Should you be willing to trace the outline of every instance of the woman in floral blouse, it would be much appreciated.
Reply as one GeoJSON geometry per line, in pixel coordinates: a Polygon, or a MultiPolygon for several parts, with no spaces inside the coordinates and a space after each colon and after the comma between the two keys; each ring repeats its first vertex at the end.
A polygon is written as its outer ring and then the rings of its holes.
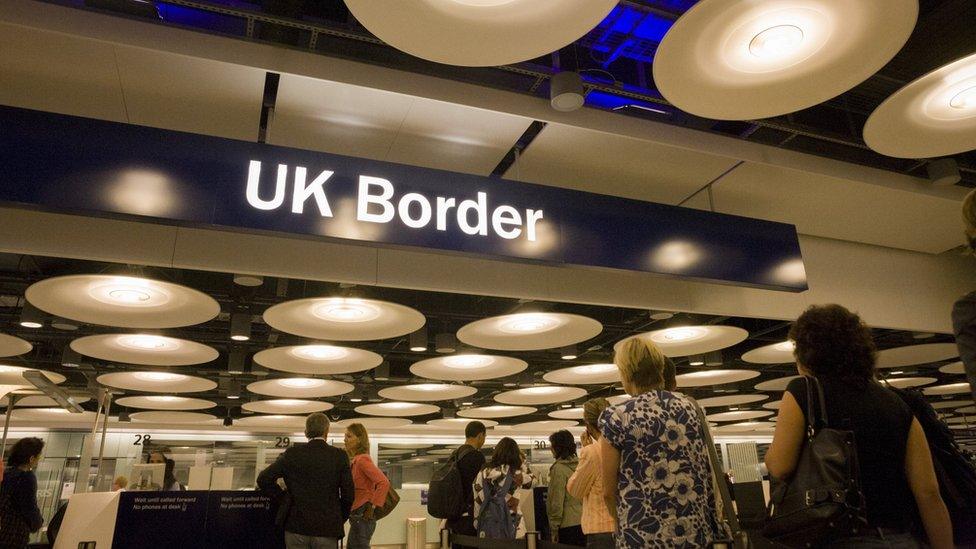
{"type": "MultiPolygon", "coordinates": [[[[484,528],[479,527],[479,518],[486,503],[486,485],[503,486],[509,473],[514,477],[505,496],[505,500],[514,526],[515,537],[522,537],[525,533],[524,519],[519,510],[519,489],[532,489],[534,480],[527,463],[517,444],[513,439],[506,437],[501,439],[495,448],[490,459],[478,474],[473,484],[474,504],[474,525],[481,535],[484,528]]],[[[486,536],[481,537],[495,537],[490,535],[486,536]]]]}
{"type": "Polygon", "coordinates": [[[620,371],[625,390],[635,397],[619,406],[605,410],[600,418],[600,449],[607,506],[619,523],[616,539],[616,548],[708,548],[719,533],[710,463],[695,405],[689,398],[679,393],[663,390],[666,358],[653,344],[638,337],[624,342],[613,358],[620,371]]]}

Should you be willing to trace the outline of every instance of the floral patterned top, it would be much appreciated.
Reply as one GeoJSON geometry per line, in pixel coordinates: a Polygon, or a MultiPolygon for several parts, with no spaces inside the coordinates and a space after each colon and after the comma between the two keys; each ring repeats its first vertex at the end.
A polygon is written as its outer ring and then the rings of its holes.
{"type": "Polygon", "coordinates": [[[618,480],[618,505],[619,528],[616,538],[617,549],[654,547],[667,548],[693,548],[708,547],[716,538],[719,528],[717,521],[711,467],[701,429],[702,425],[692,400],[683,394],[659,390],[646,393],[604,411],[599,420],[599,427],[606,440],[621,453],[618,480]]]}

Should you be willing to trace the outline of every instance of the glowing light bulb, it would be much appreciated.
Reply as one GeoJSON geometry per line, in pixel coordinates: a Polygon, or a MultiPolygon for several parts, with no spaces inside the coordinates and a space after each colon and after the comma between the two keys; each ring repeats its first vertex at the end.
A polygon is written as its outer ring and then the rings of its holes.
{"type": "Polygon", "coordinates": [[[667,343],[687,341],[700,338],[707,334],[707,330],[702,328],[690,327],[673,328],[665,329],[655,333],[651,338],[654,342],[667,343]]]}
{"type": "Polygon", "coordinates": [[[329,298],[319,305],[313,310],[313,314],[322,319],[337,322],[349,323],[356,322],[365,322],[373,320],[380,316],[380,310],[376,307],[360,299],[348,298],[329,298]]]}
{"type": "Polygon", "coordinates": [[[149,293],[144,291],[132,289],[117,289],[113,290],[110,290],[108,294],[111,298],[119,302],[128,304],[137,303],[148,301],[151,297],[149,293]]]}
{"type": "Polygon", "coordinates": [[[957,109],[969,109],[976,108],[976,86],[973,86],[958,93],[952,97],[949,103],[950,106],[957,109]]]}
{"type": "Polygon", "coordinates": [[[325,381],[324,380],[308,378],[287,378],[289,379],[284,379],[279,382],[282,385],[293,388],[309,388],[324,385],[325,381]]]}
{"type": "Polygon", "coordinates": [[[792,25],[778,25],[766,29],[756,35],[749,44],[749,50],[752,55],[765,59],[778,59],[786,57],[795,52],[803,41],[804,33],[799,27],[792,25]]]}
{"type": "Polygon", "coordinates": [[[447,367],[462,369],[470,369],[484,367],[490,365],[494,360],[492,357],[484,355],[475,355],[467,354],[465,355],[458,355],[445,358],[444,363],[447,367]]]}
{"type": "Polygon", "coordinates": [[[341,347],[326,345],[309,345],[297,347],[293,350],[293,354],[301,358],[312,360],[336,360],[344,357],[348,355],[348,351],[341,347]]]}
{"type": "Polygon", "coordinates": [[[163,372],[138,372],[133,375],[138,379],[147,381],[162,382],[172,382],[184,379],[186,376],[178,374],[163,372]]]}
{"type": "Polygon", "coordinates": [[[545,386],[541,387],[532,387],[521,390],[526,394],[537,395],[546,395],[558,393],[560,391],[560,387],[545,386]]]}
{"type": "Polygon", "coordinates": [[[175,341],[170,338],[162,336],[139,334],[141,335],[123,336],[118,339],[119,344],[125,347],[151,351],[174,349],[178,346],[175,341]]]}
{"type": "Polygon", "coordinates": [[[548,315],[535,313],[524,313],[520,314],[511,315],[503,321],[500,328],[503,332],[522,334],[538,333],[550,330],[558,326],[559,322],[557,318],[548,315]]]}

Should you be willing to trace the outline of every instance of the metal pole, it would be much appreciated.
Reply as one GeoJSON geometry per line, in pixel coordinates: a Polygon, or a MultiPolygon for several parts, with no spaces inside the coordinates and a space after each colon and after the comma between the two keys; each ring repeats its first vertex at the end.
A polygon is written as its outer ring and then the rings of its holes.
{"type": "Polygon", "coordinates": [[[539,537],[539,532],[528,532],[525,537],[526,549],[537,549],[538,545],[539,537]]]}
{"type": "Polygon", "coordinates": [[[441,549],[450,549],[450,531],[445,528],[440,531],[441,549]]]}
{"type": "Polygon", "coordinates": [[[75,483],[75,493],[87,493],[89,490],[89,476],[93,449],[94,439],[97,434],[98,426],[98,419],[102,412],[104,401],[104,393],[99,393],[98,405],[90,436],[86,438],[85,442],[83,445],[82,454],[79,461],[79,467],[75,483]]]}
{"type": "Polygon", "coordinates": [[[104,396],[105,402],[105,409],[102,430],[102,435],[99,452],[98,463],[95,480],[96,484],[95,485],[96,489],[101,483],[102,467],[104,451],[105,441],[107,434],[107,426],[109,419],[110,409],[112,396],[110,392],[106,391],[104,396]]]}
{"type": "Polygon", "coordinates": [[[0,463],[3,459],[5,454],[5,448],[8,435],[10,420],[15,403],[20,397],[9,392],[8,397],[8,404],[5,416],[2,440],[0,443],[0,463]]]}

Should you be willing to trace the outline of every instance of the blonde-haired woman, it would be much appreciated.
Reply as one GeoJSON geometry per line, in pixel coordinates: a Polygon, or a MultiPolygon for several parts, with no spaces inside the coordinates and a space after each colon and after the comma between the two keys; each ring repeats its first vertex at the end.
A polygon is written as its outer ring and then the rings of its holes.
{"type": "MultiPolygon", "coordinates": [[[[976,290],[960,298],[953,307],[952,318],[955,338],[973,396],[976,398],[976,290]]],[[[963,202],[962,215],[965,226],[965,233],[967,250],[971,254],[976,253],[976,190],[972,190],[965,198],[963,202]]]]}
{"type": "Polygon", "coordinates": [[[391,483],[373,462],[369,455],[370,444],[366,428],[361,423],[353,423],[346,428],[344,438],[344,447],[349,456],[355,491],[355,496],[350,517],[350,529],[347,547],[351,549],[369,549],[371,538],[377,525],[372,513],[375,507],[381,507],[385,502],[391,483]]]}
{"type": "Polygon", "coordinates": [[[635,397],[622,404],[605,410],[599,420],[603,486],[607,508],[618,520],[616,548],[677,547],[693,548],[708,547],[716,540],[719,530],[709,457],[697,409],[691,398],[664,389],[667,360],[656,346],[640,338],[633,338],[624,342],[615,354],[614,361],[620,371],[624,389],[635,397]]]}
{"type": "Polygon", "coordinates": [[[615,546],[613,535],[615,524],[605,504],[603,483],[601,478],[602,470],[598,443],[601,437],[598,427],[599,416],[610,406],[606,398],[595,398],[587,401],[583,407],[583,416],[585,427],[583,438],[583,447],[580,453],[580,460],[575,472],[570,478],[567,484],[567,490],[570,494],[583,501],[581,525],[586,538],[586,548],[611,549],[615,546]]]}

